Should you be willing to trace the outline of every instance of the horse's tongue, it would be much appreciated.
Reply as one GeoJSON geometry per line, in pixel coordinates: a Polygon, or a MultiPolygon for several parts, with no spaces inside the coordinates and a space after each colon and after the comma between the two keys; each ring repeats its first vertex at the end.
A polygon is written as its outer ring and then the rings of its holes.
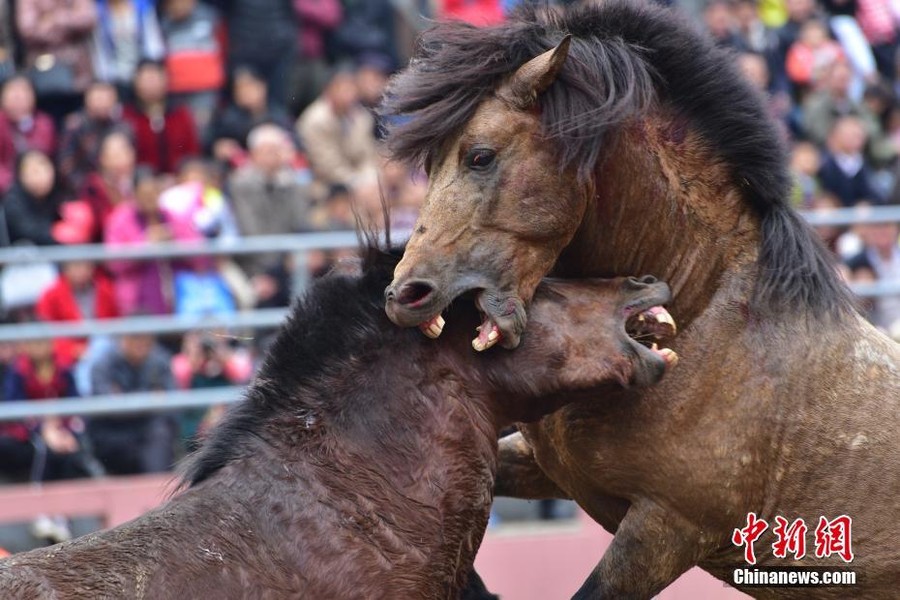
{"type": "Polygon", "coordinates": [[[482,324],[477,328],[478,336],[472,341],[472,345],[475,350],[480,352],[488,349],[496,344],[502,337],[498,327],[490,318],[486,316],[482,324]]]}

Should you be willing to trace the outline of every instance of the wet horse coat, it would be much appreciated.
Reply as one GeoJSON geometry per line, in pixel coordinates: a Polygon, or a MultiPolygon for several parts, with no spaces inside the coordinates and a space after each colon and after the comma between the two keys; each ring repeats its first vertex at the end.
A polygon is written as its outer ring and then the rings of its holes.
{"type": "Polygon", "coordinates": [[[475,311],[460,304],[452,313],[454,320],[437,342],[393,326],[384,315],[383,291],[397,260],[373,252],[361,275],[333,275],[315,284],[283,329],[243,402],[233,409],[187,465],[186,489],[158,509],[116,528],[0,561],[0,596],[5,600],[127,598],[454,598],[468,575],[488,519],[497,454],[497,428],[514,420],[532,420],[557,407],[547,394],[657,381],[665,369],[664,358],[626,335],[625,320],[669,299],[667,286],[647,280],[625,279],[579,283],[549,281],[534,304],[532,330],[517,351],[472,357],[466,334],[475,324],[475,311]]]}
{"type": "MultiPolygon", "coordinates": [[[[852,542],[860,583],[850,592],[876,598],[894,598],[900,574],[900,467],[900,351],[858,315],[824,248],[788,204],[790,180],[782,144],[758,94],[740,76],[731,59],[674,12],[648,4],[609,0],[562,9],[529,7],[501,26],[477,29],[461,24],[440,24],[424,34],[416,57],[391,84],[385,112],[408,116],[389,135],[396,156],[424,162],[431,178],[426,203],[387,295],[389,317],[403,327],[431,318],[460,293],[475,292],[488,326],[501,332],[500,343],[513,348],[527,326],[525,309],[540,278],[547,273],[576,278],[647,271],[672,283],[674,298],[671,309],[683,330],[673,347],[682,359],[678,370],[653,389],[619,391],[611,401],[572,403],[502,443],[497,492],[527,497],[571,496],[616,538],[578,594],[579,598],[650,598],[695,564],[729,582],[734,568],[744,566],[744,548],[732,544],[733,530],[744,527],[751,511],[771,524],[755,546],[758,565],[795,565],[773,555],[775,517],[803,518],[809,528],[805,566],[847,567],[840,555],[813,556],[814,530],[820,518],[853,517],[852,542]]],[[[758,597],[847,597],[847,587],[747,589],[758,597]]]]}

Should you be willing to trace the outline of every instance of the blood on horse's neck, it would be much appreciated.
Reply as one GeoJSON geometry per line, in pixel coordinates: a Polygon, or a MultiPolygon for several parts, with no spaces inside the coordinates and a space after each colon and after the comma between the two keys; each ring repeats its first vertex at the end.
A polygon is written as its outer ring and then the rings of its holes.
{"type": "Polygon", "coordinates": [[[595,194],[590,200],[579,231],[560,259],[556,270],[561,276],[572,277],[651,274],[670,284],[674,295],[672,309],[681,326],[685,326],[702,313],[726,278],[744,278],[747,284],[738,287],[750,291],[759,242],[759,219],[728,176],[727,169],[704,144],[702,138],[685,124],[657,115],[622,130],[610,142],[607,157],[595,175],[595,194]]]}

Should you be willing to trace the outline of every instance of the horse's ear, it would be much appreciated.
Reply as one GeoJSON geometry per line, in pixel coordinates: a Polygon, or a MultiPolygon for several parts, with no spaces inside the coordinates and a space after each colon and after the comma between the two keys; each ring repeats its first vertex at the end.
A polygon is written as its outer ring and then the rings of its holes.
{"type": "Polygon", "coordinates": [[[556,78],[567,56],[572,36],[567,34],[554,48],[539,55],[522,65],[498,91],[498,96],[519,108],[526,109],[533,105],[538,95],[547,89],[556,78]]]}

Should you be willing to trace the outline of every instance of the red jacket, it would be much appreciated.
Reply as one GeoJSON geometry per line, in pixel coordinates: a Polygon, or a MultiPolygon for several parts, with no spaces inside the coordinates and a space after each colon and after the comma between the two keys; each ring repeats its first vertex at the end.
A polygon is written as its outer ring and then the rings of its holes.
{"type": "MultiPolygon", "coordinates": [[[[38,400],[73,397],[78,396],[73,376],[69,369],[55,359],[55,370],[49,382],[42,381],[38,378],[33,362],[27,356],[21,355],[11,361],[4,382],[4,399],[8,401],[38,400]]],[[[37,419],[29,419],[23,422],[0,422],[0,437],[9,437],[23,443],[28,442],[33,432],[39,428],[41,421],[37,419]]],[[[63,422],[67,427],[71,427],[72,417],[66,417],[63,422]]]]}
{"type": "MultiPolygon", "coordinates": [[[[60,276],[53,285],[42,293],[36,306],[37,317],[44,321],[81,321],[83,317],[70,285],[64,276],[60,276]]],[[[93,283],[95,291],[94,318],[101,319],[118,317],[119,313],[116,303],[113,285],[109,277],[100,270],[96,268],[93,283]]],[[[82,338],[59,338],[54,340],[54,349],[61,362],[66,365],[70,365],[79,359],[86,346],[86,340],[82,338]]]]}
{"type": "Polygon", "coordinates": [[[181,106],[167,109],[163,125],[158,131],[154,131],[150,118],[133,106],[126,106],[123,113],[124,120],[131,125],[135,137],[138,163],[151,166],[159,173],[175,173],[183,159],[200,155],[201,149],[193,118],[187,108],[181,106]]]}

